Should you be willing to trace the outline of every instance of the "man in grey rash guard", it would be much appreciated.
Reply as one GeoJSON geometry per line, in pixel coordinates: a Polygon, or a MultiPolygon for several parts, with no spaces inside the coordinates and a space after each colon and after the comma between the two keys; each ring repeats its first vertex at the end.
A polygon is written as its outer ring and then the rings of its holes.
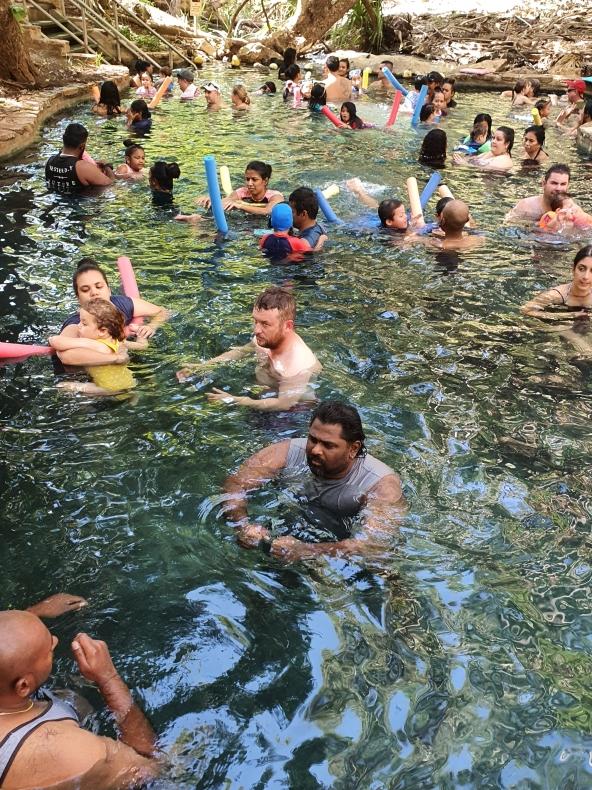
{"type": "Polygon", "coordinates": [[[272,556],[287,563],[321,554],[338,555],[361,555],[383,549],[391,540],[406,509],[400,478],[390,467],[367,453],[364,444],[365,436],[359,414],[355,408],[337,401],[327,401],[319,405],[312,416],[307,438],[287,440],[267,446],[246,460],[235,473],[227,478],[223,487],[228,495],[226,513],[237,528],[238,542],[245,547],[268,546],[272,556]],[[287,482],[297,480],[298,485],[293,490],[308,526],[296,525],[291,534],[274,537],[266,527],[249,522],[247,507],[247,493],[280,476],[287,482]],[[360,530],[352,537],[353,518],[363,516],[360,530]]]}

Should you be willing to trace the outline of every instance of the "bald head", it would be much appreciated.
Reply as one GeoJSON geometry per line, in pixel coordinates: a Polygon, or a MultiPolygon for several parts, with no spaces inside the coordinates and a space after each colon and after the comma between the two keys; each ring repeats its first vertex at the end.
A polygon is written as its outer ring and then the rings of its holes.
{"type": "Polygon", "coordinates": [[[469,220],[469,210],[467,205],[464,201],[455,199],[451,201],[444,207],[442,215],[442,226],[445,231],[449,231],[456,232],[461,231],[469,220]]]}
{"type": "MultiPolygon", "coordinates": [[[[30,675],[32,685],[39,684],[45,680],[47,676],[46,668],[53,644],[53,639],[47,628],[37,616],[28,611],[0,611],[0,694],[7,694],[12,693],[16,680],[30,675]],[[40,677],[45,671],[45,677],[40,677]]],[[[51,661],[48,668],[51,669],[51,661]]]]}

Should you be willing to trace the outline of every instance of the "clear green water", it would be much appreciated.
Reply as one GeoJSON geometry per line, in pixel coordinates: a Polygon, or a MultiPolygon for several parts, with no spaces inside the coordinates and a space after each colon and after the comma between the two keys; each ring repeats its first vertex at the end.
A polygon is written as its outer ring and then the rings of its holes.
{"type": "MultiPolygon", "coordinates": [[[[2,339],[41,340],[75,307],[69,283],[76,260],[95,255],[114,276],[118,253],[132,257],[143,297],[173,309],[174,317],[133,369],[140,383],[138,404],[72,399],[58,393],[46,358],[1,368],[3,605],[23,605],[63,588],[87,596],[91,607],[52,626],[59,637],[56,684],[77,685],[66,644],[80,628],[107,640],[122,674],[133,687],[172,756],[172,767],[158,788],[586,788],[592,784],[590,493],[590,371],[572,366],[561,340],[519,317],[517,308],[531,293],[567,278],[575,247],[543,247],[500,225],[504,212],[520,197],[536,192],[539,175],[487,176],[447,167],[445,179],[489,233],[485,247],[450,262],[419,246],[404,250],[375,235],[333,228],[330,248],[301,267],[277,267],[260,258],[252,231],[261,221],[232,216],[233,241],[217,246],[211,227],[187,228],[153,206],[143,185],[122,185],[100,197],[65,200],[45,193],[42,167],[70,117],[89,123],[93,155],[119,162],[125,133],[116,121],[100,121],[80,107],[47,126],[40,144],[1,171],[2,339]],[[266,416],[208,406],[202,393],[211,384],[245,392],[253,382],[251,363],[219,368],[200,387],[178,385],[173,374],[182,360],[215,354],[249,335],[251,303],[263,286],[290,281],[296,286],[300,331],[325,365],[318,395],[348,399],[360,407],[373,452],[401,472],[411,506],[401,541],[388,566],[377,568],[336,560],[285,568],[264,555],[239,549],[218,511],[221,482],[248,454],[276,439],[304,433],[308,414],[266,416]],[[530,380],[554,371],[565,383],[553,389],[530,380]]],[[[397,194],[407,175],[430,176],[415,161],[419,140],[402,117],[393,133],[336,134],[322,120],[285,110],[279,98],[260,97],[245,118],[169,101],[157,114],[146,158],[175,157],[183,169],[175,200],[186,211],[204,187],[202,156],[213,152],[238,183],[246,161],[258,157],[274,164],[273,187],[321,186],[353,176],[397,194]]],[[[506,107],[493,94],[468,94],[445,126],[452,141],[465,132],[475,112],[490,109],[497,124],[507,122],[506,107]]],[[[332,203],[344,220],[362,213],[352,196],[344,192],[332,203]]],[[[270,488],[253,503],[256,510],[277,514],[277,492],[270,488]]],[[[580,168],[572,193],[588,207],[588,172],[580,168]]],[[[564,156],[552,131],[549,148],[556,160],[579,161],[571,142],[564,156]]],[[[388,108],[361,104],[364,119],[385,118],[388,108]]]]}

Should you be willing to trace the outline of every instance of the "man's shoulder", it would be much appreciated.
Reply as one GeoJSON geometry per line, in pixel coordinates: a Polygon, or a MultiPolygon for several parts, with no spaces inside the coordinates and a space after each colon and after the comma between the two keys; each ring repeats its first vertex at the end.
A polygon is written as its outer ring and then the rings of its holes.
{"type": "Polygon", "coordinates": [[[394,469],[387,464],[371,454],[367,453],[364,457],[361,458],[361,465],[365,471],[374,475],[378,481],[388,476],[392,475],[397,476],[397,474],[394,469]]]}

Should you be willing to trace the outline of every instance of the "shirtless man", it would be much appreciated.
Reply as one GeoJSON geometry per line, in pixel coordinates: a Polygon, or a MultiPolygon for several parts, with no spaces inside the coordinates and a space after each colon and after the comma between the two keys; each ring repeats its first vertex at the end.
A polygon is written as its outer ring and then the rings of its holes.
{"type": "Polygon", "coordinates": [[[45,167],[45,177],[48,190],[64,194],[71,194],[78,193],[88,186],[107,186],[115,182],[115,176],[113,171],[109,166],[102,163],[95,164],[82,158],[85,151],[89,131],[80,123],[70,123],[66,128],[63,135],[63,146],[62,151],[50,157],[47,161],[45,167]]]}
{"type": "Polygon", "coordinates": [[[485,240],[483,236],[467,234],[464,229],[470,221],[470,215],[468,206],[464,201],[452,199],[443,208],[440,229],[444,235],[420,235],[411,237],[409,241],[419,241],[437,249],[460,251],[480,246],[485,240]]]}
{"type": "Polygon", "coordinates": [[[406,507],[399,477],[392,468],[367,453],[364,443],[365,436],[359,414],[355,408],[337,401],[327,401],[320,404],[312,415],[307,438],[290,439],[267,446],[246,460],[235,473],[227,478],[223,486],[228,495],[226,512],[237,531],[237,540],[246,548],[267,547],[272,555],[285,563],[325,554],[336,556],[365,555],[388,552],[406,507]],[[248,520],[247,495],[283,473],[299,487],[292,495],[301,508],[302,518],[289,525],[292,534],[274,538],[267,528],[248,520]],[[355,518],[362,513],[363,520],[354,536],[355,518]]]}
{"type": "Polygon", "coordinates": [[[0,611],[0,785],[4,790],[55,787],[85,790],[124,788],[141,784],[157,775],[158,763],[150,757],[155,753],[155,736],[149,723],[134,702],[128,688],[116,671],[105,643],[94,639],[85,634],[78,634],[72,643],[73,656],[84,678],[96,685],[115,719],[121,735],[118,741],[95,735],[79,726],[77,714],[72,706],[58,697],[40,688],[52,671],[53,653],[58,641],[35,614],[28,611],[0,611]]]}
{"type": "Polygon", "coordinates": [[[392,72],[394,67],[393,61],[385,60],[380,63],[378,69],[378,79],[369,84],[368,91],[372,92],[377,91],[394,92],[395,88],[386,77],[382,71],[383,66],[387,68],[392,72]]]}
{"type": "MultiPolygon", "coordinates": [[[[542,180],[542,194],[522,199],[516,205],[505,217],[505,222],[513,222],[522,219],[538,222],[544,214],[552,210],[552,199],[568,193],[569,183],[571,172],[569,166],[564,164],[557,164],[550,167],[546,172],[542,180]]],[[[590,217],[570,198],[566,198],[563,203],[563,208],[572,210],[575,216],[590,217]]]]}
{"type": "Polygon", "coordinates": [[[352,92],[352,85],[350,80],[339,75],[339,59],[332,55],[327,58],[325,65],[328,71],[328,75],[324,81],[326,92],[326,98],[327,102],[340,103],[351,100],[352,92]]]}
{"type": "Polygon", "coordinates": [[[256,377],[258,382],[278,392],[276,397],[256,399],[244,396],[236,396],[215,387],[207,396],[209,401],[238,405],[265,411],[275,411],[291,409],[297,402],[314,400],[314,393],[309,386],[310,379],[323,369],[314,353],[294,330],[296,306],[292,295],[279,287],[269,287],[258,296],[253,309],[254,337],[247,345],[234,348],[210,360],[195,364],[187,363],[177,374],[178,381],[183,381],[197,371],[222,362],[237,360],[254,353],[257,357],[256,377]]]}

